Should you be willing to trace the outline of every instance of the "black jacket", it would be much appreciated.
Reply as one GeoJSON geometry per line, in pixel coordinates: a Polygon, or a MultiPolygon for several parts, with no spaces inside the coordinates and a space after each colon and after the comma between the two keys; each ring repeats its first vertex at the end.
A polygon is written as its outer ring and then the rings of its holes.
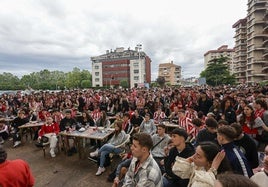
{"type": "Polygon", "coordinates": [[[175,158],[178,156],[183,158],[187,158],[191,156],[195,153],[195,150],[192,144],[188,143],[186,143],[186,146],[184,150],[179,153],[176,147],[171,148],[169,154],[165,159],[164,162],[165,170],[168,176],[178,184],[178,186],[183,187],[188,185],[189,179],[182,179],[173,173],[172,168],[172,167],[175,162],[175,158]]]}

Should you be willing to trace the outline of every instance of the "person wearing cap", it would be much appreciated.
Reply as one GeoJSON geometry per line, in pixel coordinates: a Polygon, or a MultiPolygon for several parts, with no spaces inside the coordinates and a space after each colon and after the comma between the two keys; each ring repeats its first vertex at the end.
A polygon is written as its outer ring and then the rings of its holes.
{"type": "Polygon", "coordinates": [[[250,166],[248,161],[243,153],[235,146],[234,141],[237,135],[235,130],[233,127],[229,126],[222,126],[218,128],[217,135],[217,139],[219,143],[222,147],[226,154],[227,159],[229,160],[233,170],[236,173],[241,174],[245,176],[250,178],[253,174],[252,168],[250,166]]]}
{"type": "Polygon", "coordinates": [[[13,160],[7,160],[7,154],[5,150],[1,147],[0,148],[0,186],[2,187],[17,186],[30,187],[34,186],[35,181],[28,163],[23,160],[19,159],[13,160]]]}
{"type": "Polygon", "coordinates": [[[173,129],[171,133],[171,137],[172,143],[174,147],[170,149],[169,154],[165,157],[164,162],[165,171],[166,173],[163,178],[164,187],[171,187],[175,186],[186,187],[188,184],[189,180],[187,179],[183,179],[174,174],[172,170],[172,167],[176,160],[177,155],[178,156],[183,158],[187,158],[191,156],[195,153],[195,150],[191,143],[186,142],[188,135],[185,129],[178,128],[174,129],[173,129]]]}

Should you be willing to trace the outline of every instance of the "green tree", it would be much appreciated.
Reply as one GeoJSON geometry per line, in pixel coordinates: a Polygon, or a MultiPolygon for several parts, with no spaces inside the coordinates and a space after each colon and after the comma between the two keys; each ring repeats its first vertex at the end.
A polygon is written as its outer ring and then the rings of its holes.
{"type": "Polygon", "coordinates": [[[127,80],[121,80],[120,82],[120,86],[123,88],[129,88],[129,84],[127,80]]]}
{"type": "Polygon", "coordinates": [[[208,85],[215,86],[222,84],[235,84],[235,78],[232,74],[231,76],[230,73],[228,69],[228,66],[223,63],[229,59],[226,57],[219,57],[221,58],[216,58],[212,60],[212,63],[208,64],[208,66],[205,70],[200,73],[200,77],[204,77],[206,78],[206,82],[208,85]]]}

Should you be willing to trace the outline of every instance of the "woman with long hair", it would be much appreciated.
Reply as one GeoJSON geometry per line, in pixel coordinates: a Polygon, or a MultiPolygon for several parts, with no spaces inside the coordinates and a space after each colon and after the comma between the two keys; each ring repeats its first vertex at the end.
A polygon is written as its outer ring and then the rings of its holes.
{"type": "Polygon", "coordinates": [[[115,130],[112,138],[98,150],[94,152],[90,153],[90,157],[95,157],[100,156],[100,162],[98,170],[96,174],[96,176],[98,176],[102,174],[105,170],[104,166],[106,158],[107,155],[111,153],[120,154],[123,150],[120,148],[115,147],[121,144],[126,140],[127,136],[124,130],[122,130],[122,126],[123,122],[121,121],[117,121],[114,125],[115,130]]]}
{"type": "Polygon", "coordinates": [[[177,158],[172,170],[175,174],[183,179],[190,179],[187,187],[198,186],[202,186],[213,187],[217,175],[224,172],[231,171],[231,167],[228,160],[225,156],[225,152],[220,150],[220,147],[214,143],[210,142],[201,142],[197,147],[194,155],[186,159],[178,157],[177,158]]]}
{"type": "Polygon", "coordinates": [[[107,115],[105,111],[103,109],[100,114],[100,116],[97,120],[95,124],[97,127],[102,127],[106,128],[110,127],[110,122],[108,118],[107,119],[107,115]]]}
{"type": "Polygon", "coordinates": [[[77,122],[81,124],[83,126],[81,127],[90,126],[94,126],[95,124],[94,120],[93,119],[89,113],[85,111],[83,111],[81,117],[80,115],[77,119],[77,122]]]}
{"type": "Polygon", "coordinates": [[[244,107],[244,111],[240,119],[239,118],[239,123],[242,125],[243,131],[244,132],[254,138],[256,138],[258,134],[259,136],[259,131],[262,131],[263,129],[266,131],[268,131],[268,128],[262,120],[261,117],[257,116],[256,115],[252,106],[250,105],[248,105],[244,107]]]}
{"type": "Polygon", "coordinates": [[[231,124],[235,122],[236,122],[236,114],[234,109],[232,105],[233,105],[233,100],[230,98],[228,97],[222,101],[221,104],[222,115],[221,118],[222,119],[226,120],[229,124],[231,124]]]}

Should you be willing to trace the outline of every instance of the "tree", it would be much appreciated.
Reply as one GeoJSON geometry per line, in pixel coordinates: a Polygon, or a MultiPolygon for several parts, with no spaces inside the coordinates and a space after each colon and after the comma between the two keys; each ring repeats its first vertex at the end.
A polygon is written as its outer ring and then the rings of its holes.
{"type": "Polygon", "coordinates": [[[161,76],[159,76],[156,80],[156,81],[159,85],[162,89],[163,88],[165,84],[165,78],[161,76]]]}
{"type": "Polygon", "coordinates": [[[232,74],[231,76],[230,73],[228,69],[228,66],[223,63],[229,59],[226,57],[219,57],[221,58],[216,58],[212,60],[212,63],[208,64],[208,66],[205,70],[200,73],[200,77],[202,77],[206,78],[206,82],[208,85],[215,86],[222,84],[234,84],[235,82],[235,78],[232,74]]]}
{"type": "Polygon", "coordinates": [[[129,84],[127,80],[121,80],[120,82],[120,86],[123,88],[129,88],[129,84]]]}

